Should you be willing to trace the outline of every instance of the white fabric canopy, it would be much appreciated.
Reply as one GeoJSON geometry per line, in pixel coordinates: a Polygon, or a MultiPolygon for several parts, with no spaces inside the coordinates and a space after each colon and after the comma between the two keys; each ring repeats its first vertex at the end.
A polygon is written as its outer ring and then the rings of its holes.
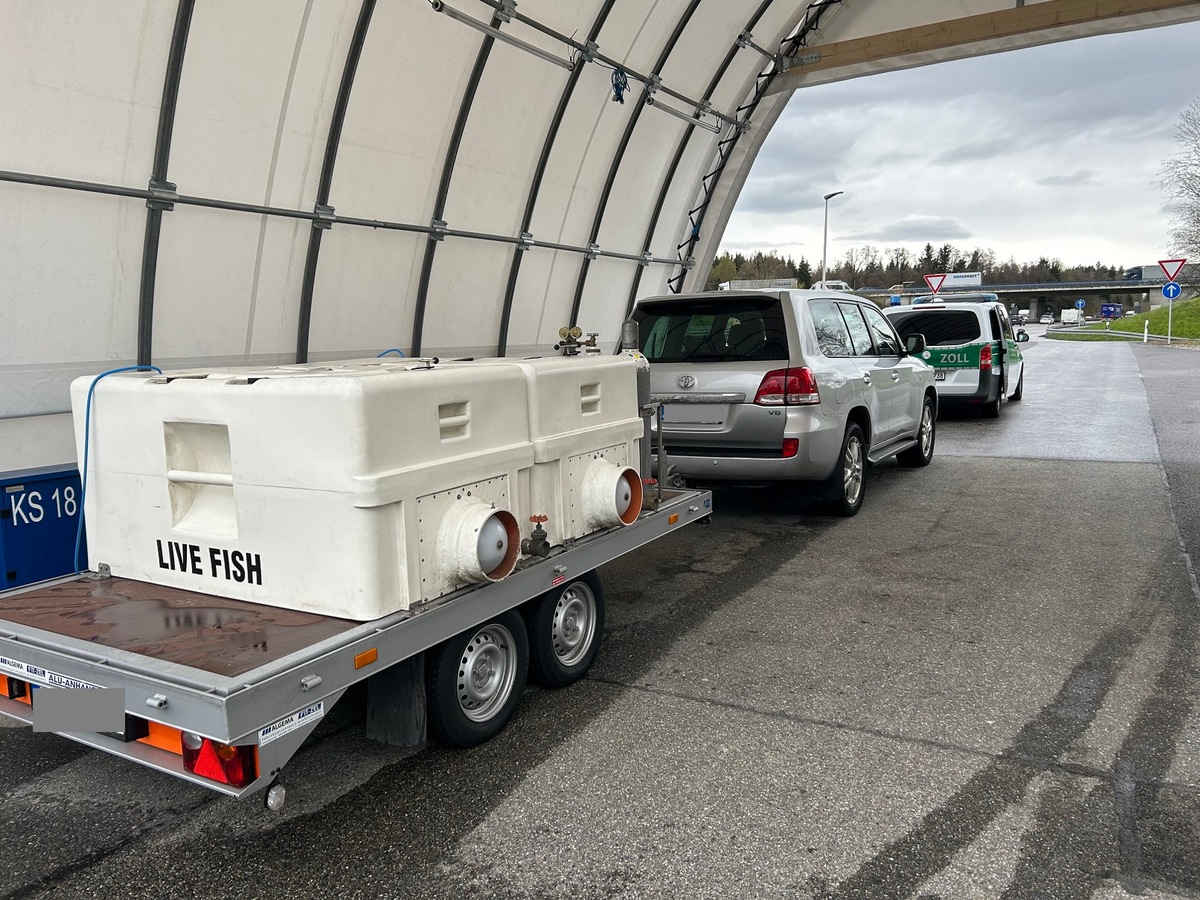
{"type": "Polygon", "coordinates": [[[814,3],[772,0],[450,0],[177,0],[0,0],[0,471],[74,460],[66,413],[70,379],[124,365],[268,364],[372,356],[393,347],[411,355],[517,355],[548,351],[562,326],[577,324],[611,347],[635,298],[700,286],[755,153],[792,91],[809,83],[1069,37],[1200,17],[1197,2],[1083,0],[831,0],[814,3]],[[628,81],[623,103],[614,102],[614,72],[628,81]]]}

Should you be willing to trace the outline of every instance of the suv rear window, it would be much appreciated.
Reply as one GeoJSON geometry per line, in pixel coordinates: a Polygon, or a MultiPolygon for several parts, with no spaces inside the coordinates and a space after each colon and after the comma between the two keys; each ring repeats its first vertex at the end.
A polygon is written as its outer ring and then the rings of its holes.
{"type": "Polygon", "coordinates": [[[788,360],[786,333],[780,302],[776,296],[703,299],[687,302],[670,300],[654,301],[639,305],[632,316],[640,325],[640,350],[652,362],[788,360]]]}
{"type": "Polygon", "coordinates": [[[981,334],[978,316],[974,312],[966,310],[932,310],[928,311],[892,315],[888,317],[904,340],[913,334],[923,334],[928,346],[945,346],[969,343],[980,338],[981,334]]]}

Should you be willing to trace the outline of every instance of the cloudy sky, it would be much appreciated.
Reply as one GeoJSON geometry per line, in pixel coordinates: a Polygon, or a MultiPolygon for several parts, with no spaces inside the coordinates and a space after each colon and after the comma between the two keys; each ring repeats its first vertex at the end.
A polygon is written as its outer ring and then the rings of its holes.
{"type": "Polygon", "coordinates": [[[1092,263],[1120,266],[1152,264],[1169,253],[1168,194],[1156,184],[1163,159],[1178,152],[1174,136],[1181,111],[1200,94],[1200,22],[1122,34],[1095,37],[798,90],[763,146],[724,234],[723,251],[770,250],[820,263],[825,193],[846,191],[829,202],[829,259],[834,264],[850,249],[869,244],[879,249],[902,246],[918,253],[927,242],[993,250],[1000,261],[1031,262],[1044,255],[1069,265],[1092,263]]]}

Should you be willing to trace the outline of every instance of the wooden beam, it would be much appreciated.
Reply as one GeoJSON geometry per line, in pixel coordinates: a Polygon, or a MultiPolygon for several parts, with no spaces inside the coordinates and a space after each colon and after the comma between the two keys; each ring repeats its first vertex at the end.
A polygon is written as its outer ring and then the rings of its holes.
{"type": "Polygon", "coordinates": [[[1199,0],[1045,0],[1027,5],[902,29],[850,40],[812,46],[806,52],[819,58],[797,63],[772,86],[772,93],[839,78],[835,70],[853,70],[839,77],[900,68],[1043,43],[1111,30],[1101,26],[1089,31],[1088,26],[1105,22],[1132,21],[1138,27],[1200,19],[1199,0]]]}

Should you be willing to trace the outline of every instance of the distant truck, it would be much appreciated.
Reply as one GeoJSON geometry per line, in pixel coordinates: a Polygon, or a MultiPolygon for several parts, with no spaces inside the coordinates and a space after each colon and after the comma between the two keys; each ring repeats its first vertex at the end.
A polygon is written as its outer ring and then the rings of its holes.
{"type": "Polygon", "coordinates": [[[1140,281],[1150,281],[1165,282],[1166,278],[1163,269],[1157,264],[1152,265],[1138,266],[1125,270],[1122,276],[1123,280],[1140,281]]]}
{"type": "Polygon", "coordinates": [[[1101,303],[1101,315],[1102,319],[1122,318],[1124,315],[1123,306],[1119,303],[1101,303]]]}
{"type": "Polygon", "coordinates": [[[1084,320],[1084,314],[1082,310],[1072,308],[1062,309],[1060,320],[1063,325],[1074,325],[1081,324],[1084,320]]]}

